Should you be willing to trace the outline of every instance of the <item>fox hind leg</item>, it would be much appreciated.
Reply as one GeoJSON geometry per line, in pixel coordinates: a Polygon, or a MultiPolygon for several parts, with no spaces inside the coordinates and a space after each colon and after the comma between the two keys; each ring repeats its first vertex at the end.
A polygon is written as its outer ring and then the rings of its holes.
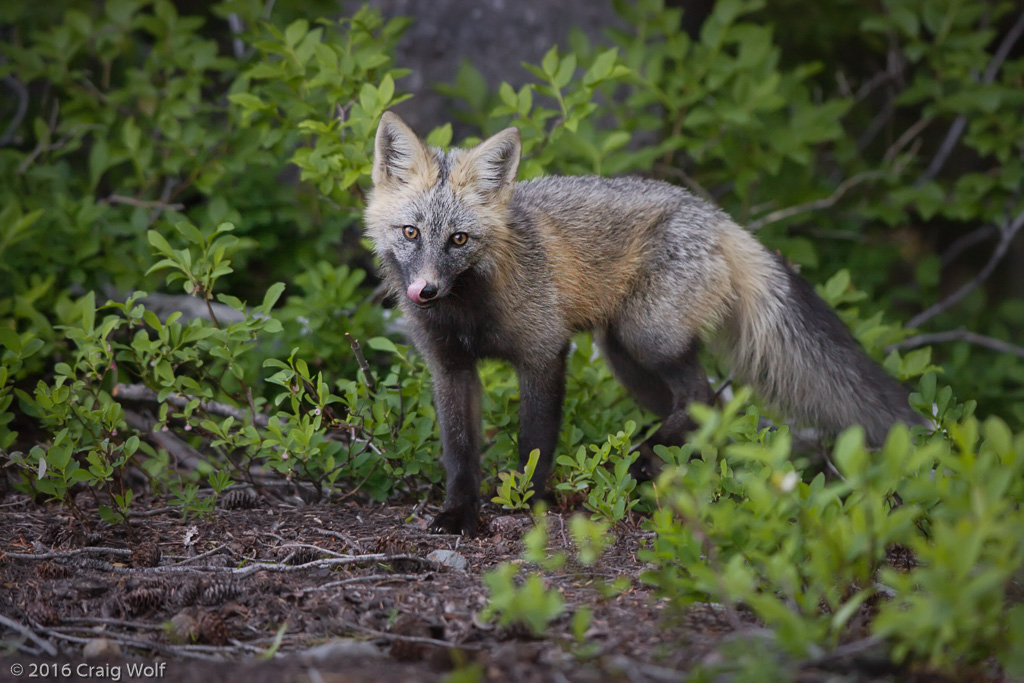
{"type": "Polygon", "coordinates": [[[698,341],[695,337],[682,346],[683,351],[674,353],[642,353],[643,347],[636,344],[629,345],[613,326],[598,334],[598,342],[615,376],[643,406],[662,418],[662,424],[648,439],[635,448],[641,454],[630,472],[640,481],[652,479],[659,469],[660,459],[653,451],[655,445],[677,446],[684,444],[687,433],[696,428],[687,408],[691,402],[711,403],[713,396],[706,374],[700,362],[698,341]]]}

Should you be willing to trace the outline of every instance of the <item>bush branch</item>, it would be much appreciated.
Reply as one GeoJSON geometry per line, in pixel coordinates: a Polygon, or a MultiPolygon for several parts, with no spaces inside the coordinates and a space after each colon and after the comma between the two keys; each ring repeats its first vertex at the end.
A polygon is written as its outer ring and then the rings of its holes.
{"type": "Polygon", "coordinates": [[[793,216],[812,211],[828,208],[834,205],[852,188],[866,181],[885,176],[889,172],[884,170],[872,170],[855,175],[840,183],[830,196],[774,211],[748,224],[748,230],[754,232],[768,225],[793,216]]]}
{"type": "MultiPolygon", "coordinates": [[[[120,401],[133,401],[159,403],[159,398],[156,392],[142,384],[118,384],[113,388],[112,396],[120,401]]],[[[247,411],[235,407],[224,403],[205,400],[200,400],[199,407],[206,412],[224,417],[232,417],[243,423],[248,421],[247,411]]],[[[172,394],[166,397],[166,402],[182,409],[195,399],[181,394],[172,394]]],[[[253,420],[256,425],[264,427],[269,424],[269,419],[265,414],[253,412],[253,420]]]]}
{"type": "Polygon", "coordinates": [[[1008,353],[1024,359],[1024,348],[999,339],[975,333],[971,331],[961,329],[934,333],[922,334],[909,337],[899,342],[886,346],[886,352],[897,349],[910,349],[933,344],[940,343],[963,341],[990,349],[1000,353],[1008,353]]]}
{"type": "Polygon", "coordinates": [[[1024,224],[1024,211],[1021,211],[1012,221],[1000,228],[1000,239],[988,261],[976,276],[946,298],[929,307],[912,318],[906,324],[907,328],[918,328],[925,322],[945,311],[958,303],[988,278],[1005,255],[1011,243],[1024,224]]]}
{"type": "Polygon", "coordinates": [[[358,341],[346,331],[345,336],[348,340],[364,377],[366,386],[369,392],[373,392],[375,384],[373,377],[371,374],[370,367],[362,352],[358,341]]]}
{"type": "MultiPolygon", "coordinates": [[[[960,139],[967,125],[967,116],[961,113],[954,121],[939,148],[938,152],[925,171],[917,180],[915,185],[920,186],[937,176],[960,139]]],[[[1013,47],[1024,31],[1024,12],[1022,12],[1015,23],[1007,33],[985,70],[980,82],[984,85],[989,85],[994,81],[999,69],[1008,56],[1013,47]]]]}

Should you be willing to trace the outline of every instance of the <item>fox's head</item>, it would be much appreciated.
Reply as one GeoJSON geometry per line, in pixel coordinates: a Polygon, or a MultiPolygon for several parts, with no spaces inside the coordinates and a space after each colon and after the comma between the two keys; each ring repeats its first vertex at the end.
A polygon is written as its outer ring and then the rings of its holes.
{"type": "Polygon", "coordinates": [[[426,146],[396,114],[384,112],[376,134],[372,178],[374,185],[365,213],[366,230],[389,278],[416,306],[425,307],[441,301],[450,294],[459,276],[473,270],[485,277],[494,273],[512,235],[508,226],[509,208],[521,153],[520,135],[516,128],[508,128],[471,149],[446,151],[426,146]]]}

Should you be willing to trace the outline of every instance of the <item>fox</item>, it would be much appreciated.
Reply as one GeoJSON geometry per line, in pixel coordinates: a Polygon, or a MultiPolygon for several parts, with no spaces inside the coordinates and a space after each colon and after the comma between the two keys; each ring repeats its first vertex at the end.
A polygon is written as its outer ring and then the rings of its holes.
{"type": "Polygon", "coordinates": [[[436,533],[475,535],[480,510],[481,386],[476,364],[485,357],[505,360],[516,370],[520,393],[518,455],[521,468],[536,448],[540,455],[531,481],[538,495],[544,491],[560,431],[571,335],[589,330],[615,378],[662,423],[639,448],[650,456],[654,445],[681,445],[696,426],[688,414],[690,402],[712,403],[711,387],[698,355],[705,343],[768,405],[793,419],[832,434],[859,423],[870,445],[880,445],[894,423],[927,424],[909,405],[908,391],[867,355],[842,321],[801,276],[717,206],[674,184],[640,177],[551,176],[516,182],[522,147],[519,129],[507,128],[471,148],[445,150],[428,146],[396,113],[386,111],[377,126],[364,224],[387,288],[397,299],[413,340],[430,372],[446,479],[445,504],[427,528],[436,533]]]}

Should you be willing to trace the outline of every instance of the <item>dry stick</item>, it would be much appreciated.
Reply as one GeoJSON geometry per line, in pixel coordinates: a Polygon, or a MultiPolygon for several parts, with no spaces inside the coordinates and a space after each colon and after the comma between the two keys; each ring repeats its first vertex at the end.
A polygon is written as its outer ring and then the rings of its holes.
{"type": "Polygon", "coordinates": [[[412,643],[425,644],[443,647],[448,649],[479,650],[479,646],[452,643],[452,642],[432,638],[402,635],[383,632],[367,628],[351,622],[343,621],[342,625],[348,628],[379,638],[391,641],[399,641],[412,643]]]}
{"type": "Polygon", "coordinates": [[[853,176],[844,181],[827,197],[774,211],[748,224],[748,231],[754,232],[765,226],[793,216],[808,212],[831,207],[839,201],[846,192],[860,183],[887,175],[887,171],[874,170],[861,173],[853,176]]]}
{"type": "Polygon", "coordinates": [[[832,650],[802,663],[801,666],[805,668],[814,667],[827,663],[832,662],[873,649],[883,644],[884,640],[877,636],[872,635],[867,637],[838,646],[832,650]]]}
{"type": "Polygon", "coordinates": [[[421,557],[404,554],[368,554],[364,555],[327,558],[296,565],[261,562],[242,567],[231,567],[164,565],[148,568],[130,568],[118,567],[104,562],[103,570],[113,573],[130,575],[151,574],[225,574],[237,577],[243,577],[262,571],[270,573],[289,573],[312,569],[322,569],[338,566],[367,563],[388,563],[402,561],[414,562],[428,570],[439,571],[443,570],[442,564],[421,557]]]}
{"type": "Polygon", "coordinates": [[[2,134],[0,134],[0,147],[3,147],[12,141],[15,133],[22,122],[27,111],[29,100],[29,96],[27,90],[23,84],[11,75],[4,77],[3,82],[7,87],[13,91],[18,98],[18,105],[14,116],[2,134]]]}
{"type": "Polygon", "coordinates": [[[360,576],[330,582],[316,586],[301,589],[298,593],[303,594],[325,590],[331,588],[358,583],[363,583],[377,581],[383,583],[387,582],[400,581],[419,580],[430,575],[420,574],[372,574],[374,575],[360,576]]]}
{"type": "Polygon", "coordinates": [[[154,641],[133,638],[125,635],[112,632],[105,632],[88,637],[76,636],[65,633],[58,629],[45,628],[40,630],[52,637],[75,643],[86,644],[100,637],[117,642],[128,647],[146,650],[154,650],[165,656],[176,658],[188,657],[210,661],[224,661],[223,657],[212,656],[207,653],[237,654],[237,648],[192,645],[170,646],[154,641]]]}
{"type": "MultiPolygon", "coordinates": [[[[136,384],[129,385],[123,384],[117,384],[112,391],[112,396],[120,400],[160,403],[159,398],[156,392],[144,385],[136,384]]],[[[227,404],[213,401],[200,400],[199,407],[209,413],[226,417],[232,417],[244,423],[247,421],[246,411],[227,404]]],[[[166,401],[179,408],[184,408],[193,399],[181,394],[172,394],[166,397],[166,401]]],[[[266,427],[269,423],[269,418],[261,413],[253,413],[253,418],[257,425],[266,427]]]]}
{"type": "Polygon", "coordinates": [[[999,227],[992,225],[985,225],[960,236],[949,245],[943,252],[940,257],[940,268],[947,267],[960,256],[963,252],[972,247],[999,235],[999,227]]]}
{"type": "Polygon", "coordinates": [[[183,211],[186,205],[178,203],[167,203],[166,201],[154,200],[145,200],[132,197],[115,194],[111,194],[102,201],[102,203],[113,204],[122,204],[141,208],[183,211]]]}
{"type": "MultiPolygon", "coordinates": [[[[291,541],[278,534],[271,533],[267,534],[285,543],[277,547],[279,549],[301,549],[303,548],[312,549],[331,557],[349,557],[348,555],[324,548],[314,544],[291,541]]],[[[294,552],[289,555],[294,556],[294,552]]]]}
{"type": "Polygon", "coordinates": [[[221,545],[213,549],[198,555],[191,557],[187,557],[179,561],[172,565],[165,565],[168,566],[176,566],[181,567],[199,560],[218,554],[224,549],[228,549],[228,545],[221,545]]]}
{"type": "Polygon", "coordinates": [[[1024,225],[1024,211],[1021,211],[1009,225],[1005,225],[1000,229],[1001,236],[999,241],[988,261],[974,278],[966,283],[952,294],[929,307],[909,320],[905,325],[909,328],[919,328],[923,323],[948,309],[959,302],[988,278],[1006,253],[1011,243],[1016,235],[1024,225]]]}
{"type": "Polygon", "coordinates": [[[370,371],[370,367],[362,352],[358,341],[346,331],[345,336],[348,340],[363,374],[367,389],[371,392],[374,390],[375,383],[370,371]]]}
{"type": "Polygon", "coordinates": [[[129,549],[98,547],[85,547],[76,549],[64,551],[53,551],[41,553],[17,553],[11,552],[3,553],[2,558],[8,558],[38,560],[42,560],[72,557],[83,554],[108,554],[126,557],[130,557],[133,552],[129,549]]]}
{"type": "Polygon", "coordinates": [[[365,552],[361,545],[354,539],[348,535],[341,532],[331,530],[316,528],[314,528],[310,531],[324,535],[339,539],[346,543],[352,549],[361,554],[365,552]]]}
{"type": "MultiPolygon", "coordinates": [[[[916,181],[915,186],[919,186],[932,179],[939,173],[961,137],[967,125],[967,116],[962,114],[955,119],[941,145],[938,152],[925,171],[916,181]]],[[[992,83],[1002,64],[1006,59],[1016,42],[1024,32],[1024,12],[1022,12],[1015,23],[1008,32],[986,68],[980,83],[987,86],[992,83]]]]}
{"type": "Polygon", "coordinates": [[[183,466],[191,470],[195,470],[203,459],[201,454],[171,432],[153,431],[152,429],[156,421],[155,419],[128,409],[124,411],[126,421],[128,425],[153,441],[173,456],[177,461],[179,466],[183,466]]]}
{"type": "Polygon", "coordinates": [[[148,623],[144,622],[134,622],[118,619],[98,617],[78,617],[76,618],[61,618],[61,623],[67,625],[98,626],[115,626],[125,628],[132,628],[140,630],[162,631],[163,627],[159,624],[148,623]]]}
{"type": "Polygon", "coordinates": [[[975,333],[968,330],[959,329],[949,331],[916,335],[885,347],[886,353],[895,349],[908,349],[932,344],[959,341],[964,341],[1002,353],[1008,353],[1024,359],[1024,348],[999,339],[975,333]]]}
{"type": "Polygon", "coordinates": [[[57,656],[57,651],[53,645],[37,636],[31,629],[18,622],[8,618],[0,614],[0,623],[18,632],[37,645],[50,656],[57,656]]]}

